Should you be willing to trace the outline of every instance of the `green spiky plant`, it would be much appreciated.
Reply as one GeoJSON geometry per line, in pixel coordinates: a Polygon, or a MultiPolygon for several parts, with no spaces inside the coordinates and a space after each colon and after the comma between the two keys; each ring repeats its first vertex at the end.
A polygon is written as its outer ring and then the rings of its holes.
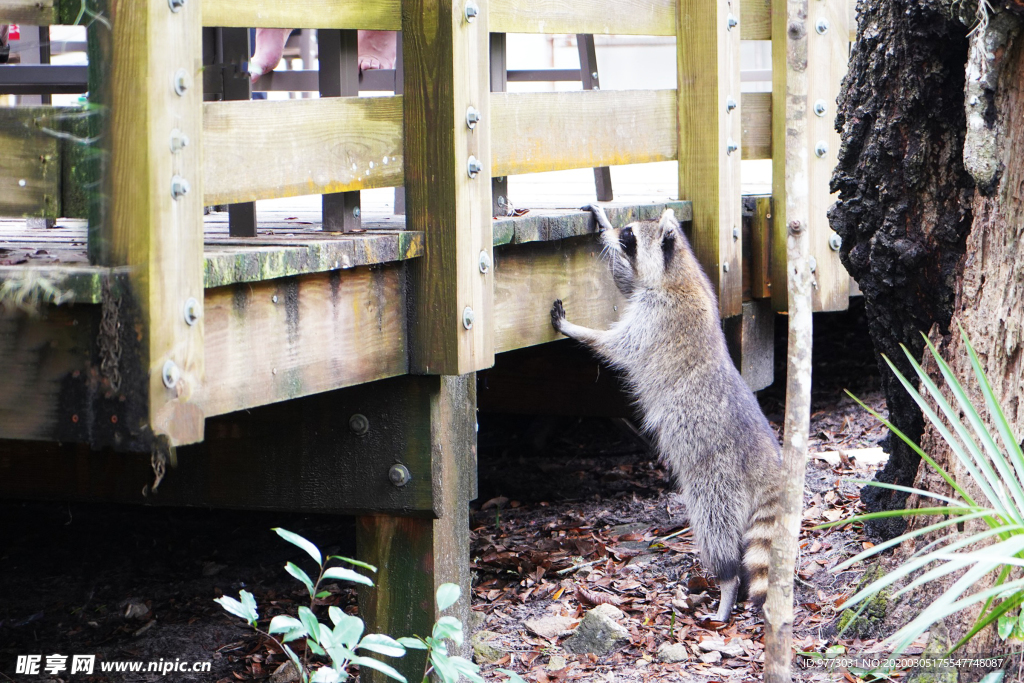
{"type": "Polygon", "coordinates": [[[986,528],[974,533],[945,535],[926,544],[890,573],[867,585],[844,604],[848,607],[861,606],[887,588],[918,572],[911,581],[891,594],[892,599],[944,577],[960,573],[950,586],[915,618],[886,640],[898,655],[939,620],[983,602],[982,610],[967,634],[949,651],[956,651],[986,627],[1000,620],[1024,601],[1024,579],[1009,580],[1012,568],[1024,565],[1024,456],[971,344],[961,328],[961,334],[997,436],[987,429],[977,409],[972,405],[965,390],[930,340],[924,339],[956,404],[950,405],[941,390],[904,346],[903,350],[919,378],[923,391],[918,391],[887,357],[883,358],[942,438],[985,498],[977,501],[923,450],[887,420],[854,397],[860,405],[886,425],[945,480],[955,494],[949,497],[914,488],[876,482],[858,482],[913,494],[938,502],[936,506],[866,514],[824,526],[896,516],[937,516],[941,520],[875,546],[835,567],[837,572],[902,543],[954,526],[981,519],[986,528]],[[990,574],[996,574],[991,588],[971,591],[975,584],[990,574]]]}

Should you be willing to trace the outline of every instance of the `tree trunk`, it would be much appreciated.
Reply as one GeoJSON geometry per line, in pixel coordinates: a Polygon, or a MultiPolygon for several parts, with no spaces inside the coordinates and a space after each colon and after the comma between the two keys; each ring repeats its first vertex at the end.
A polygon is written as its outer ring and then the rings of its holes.
{"type": "MultiPolygon", "coordinates": [[[[877,353],[889,356],[906,375],[913,376],[899,345],[906,345],[919,359],[924,346],[920,335],[937,323],[945,333],[953,310],[954,288],[967,233],[971,224],[974,183],[961,161],[965,134],[964,94],[965,66],[968,51],[967,30],[939,0],[861,0],[858,7],[858,34],[839,101],[837,125],[844,139],[831,187],[841,197],[830,213],[831,226],[842,236],[841,259],[864,293],[871,337],[877,353]]],[[[915,441],[923,434],[922,414],[879,358],[883,386],[892,422],[915,441]]],[[[889,439],[885,446],[891,457],[877,480],[907,486],[913,483],[920,459],[898,439],[889,439]]],[[[870,511],[903,508],[907,495],[867,486],[861,494],[870,511]]],[[[906,523],[896,518],[874,522],[868,529],[888,538],[902,532],[906,523]]]]}

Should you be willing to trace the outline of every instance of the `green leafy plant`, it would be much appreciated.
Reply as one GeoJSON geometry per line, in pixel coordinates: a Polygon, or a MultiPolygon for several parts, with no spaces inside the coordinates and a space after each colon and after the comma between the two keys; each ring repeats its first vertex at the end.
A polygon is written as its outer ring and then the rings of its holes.
{"type": "Polygon", "coordinates": [[[1024,602],[1024,579],[1009,580],[1011,570],[1024,564],[1024,457],[972,346],[961,328],[961,334],[996,434],[989,430],[952,371],[928,339],[924,338],[955,404],[951,405],[941,390],[904,346],[904,352],[920,380],[920,392],[883,356],[890,368],[946,443],[985,498],[977,501],[923,450],[888,421],[854,397],[852,397],[908,445],[949,484],[955,495],[948,497],[924,490],[877,482],[858,482],[914,494],[937,502],[936,506],[866,514],[824,526],[895,516],[935,516],[940,520],[868,549],[836,567],[837,572],[904,542],[955,526],[962,530],[965,522],[981,519],[986,528],[975,533],[944,535],[920,548],[897,568],[864,587],[845,603],[847,607],[865,603],[882,591],[917,573],[912,579],[889,596],[893,599],[944,577],[959,573],[948,588],[916,617],[886,640],[899,654],[939,620],[982,602],[982,610],[972,627],[950,652],[957,650],[987,626],[999,620],[1024,602]],[[979,581],[994,573],[993,586],[982,590],[972,590],[979,581]]]}
{"type": "MultiPolygon", "coordinates": [[[[277,527],[275,532],[285,540],[302,549],[317,563],[319,571],[315,582],[302,568],[289,561],[284,569],[306,587],[310,600],[309,606],[298,607],[297,617],[279,615],[272,618],[265,631],[259,628],[257,606],[252,593],[241,589],[238,599],[227,596],[215,599],[228,612],[243,619],[257,632],[275,642],[291,661],[302,683],[334,683],[350,679],[349,667],[353,665],[376,670],[402,683],[407,679],[385,662],[358,654],[359,650],[395,658],[404,656],[407,650],[428,650],[423,682],[428,683],[433,672],[443,683],[457,683],[464,677],[475,683],[483,683],[478,666],[463,657],[448,654],[446,641],[451,640],[458,648],[464,641],[461,621],[451,616],[441,616],[435,624],[429,637],[404,637],[395,639],[383,634],[364,634],[364,623],[360,618],[346,614],[336,606],[328,607],[328,615],[332,625],[320,623],[314,611],[316,600],[329,596],[331,592],[320,590],[323,581],[334,579],[373,587],[373,581],[367,576],[345,566],[328,566],[333,560],[373,572],[377,571],[375,566],[335,554],[324,559],[316,545],[299,535],[277,527]],[[328,658],[330,663],[313,671],[308,661],[308,652],[328,658]],[[287,644],[303,639],[308,649],[302,658],[287,644]]],[[[438,587],[436,599],[439,612],[449,608],[459,600],[461,591],[458,585],[447,583],[438,587]]],[[[524,682],[513,674],[513,683],[524,682]]]]}

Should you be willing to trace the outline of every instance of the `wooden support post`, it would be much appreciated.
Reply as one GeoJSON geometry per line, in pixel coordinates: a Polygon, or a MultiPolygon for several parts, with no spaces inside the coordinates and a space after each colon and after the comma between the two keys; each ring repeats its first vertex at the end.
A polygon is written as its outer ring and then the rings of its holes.
{"type": "Polygon", "coordinates": [[[743,301],[741,315],[728,318],[723,321],[727,340],[732,359],[750,388],[754,391],[762,390],[774,382],[774,327],[775,315],[769,300],[743,301]]]}
{"type": "MultiPolygon", "coordinates": [[[[252,88],[250,78],[242,66],[248,62],[251,54],[250,35],[248,28],[222,28],[218,30],[220,41],[217,51],[222,77],[222,96],[224,100],[240,100],[247,101],[251,99],[252,88]]],[[[233,237],[257,237],[257,221],[254,201],[228,205],[229,222],[229,234],[233,237]]]]}
{"type": "Polygon", "coordinates": [[[827,212],[835,199],[829,188],[832,173],[837,164],[841,138],[834,125],[836,102],[849,59],[849,13],[847,0],[815,0],[810,7],[809,22],[813,29],[808,36],[808,120],[808,144],[812,147],[808,157],[810,254],[813,258],[815,285],[813,292],[813,307],[815,311],[834,311],[848,309],[850,277],[839,259],[840,237],[830,228],[827,212]]]}
{"type": "MultiPolygon", "coordinates": [[[[354,97],[359,95],[359,80],[357,34],[355,30],[319,29],[318,34],[319,64],[319,88],[321,97],[354,97]]],[[[361,228],[360,191],[326,194],[322,195],[322,229],[326,232],[351,232],[361,228]]]]}
{"type": "MultiPolygon", "coordinates": [[[[490,92],[507,92],[507,76],[506,33],[490,33],[490,92]]],[[[491,178],[492,217],[503,217],[508,215],[508,176],[501,176],[491,178]]]]}
{"type": "Polygon", "coordinates": [[[740,0],[679,0],[677,15],[678,147],[679,199],[693,201],[693,226],[691,240],[694,250],[718,293],[721,316],[727,317],[741,314],[742,283],[740,229],[741,225],[740,150],[741,131],[739,54],[740,40],[740,0]]]}
{"type": "MultiPolygon", "coordinates": [[[[750,281],[750,296],[754,299],[764,299],[771,298],[772,289],[771,270],[771,232],[774,219],[772,212],[772,200],[770,196],[744,197],[744,202],[750,202],[749,233],[749,258],[744,250],[744,258],[749,263],[750,281]]],[[[744,235],[749,231],[745,230],[744,235]]]]}
{"type": "MultiPolygon", "coordinates": [[[[399,30],[396,37],[395,88],[394,92],[397,95],[404,93],[404,70],[403,39],[402,34],[399,30]]],[[[405,187],[403,185],[395,187],[394,202],[394,215],[403,215],[406,213],[405,194],[405,187]]]]}
{"type": "MultiPolygon", "coordinates": [[[[393,636],[428,635],[438,615],[434,598],[436,588],[447,581],[461,586],[462,598],[446,612],[468,625],[470,594],[468,502],[476,496],[476,434],[475,430],[476,374],[423,378],[433,384],[428,404],[429,434],[423,434],[421,445],[430,452],[434,501],[434,519],[387,516],[362,516],[357,521],[357,552],[360,559],[379,567],[375,588],[360,587],[360,612],[369,632],[385,633],[393,636]]],[[[403,659],[390,661],[410,681],[421,680],[425,660],[421,652],[411,650],[403,659]]],[[[364,683],[383,683],[389,679],[378,673],[364,668],[361,674],[364,683]]]]}
{"type": "MultiPolygon", "coordinates": [[[[576,34],[580,64],[581,82],[584,90],[594,90],[599,89],[599,75],[594,38],[593,34],[576,34]]],[[[610,168],[606,166],[594,168],[597,201],[613,201],[613,195],[610,168]]]]}
{"type": "Polygon", "coordinates": [[[465,3],[454,0],[403,0],[403,31],[405,179],[408,229],[425,231],[425,255],[414,265],[414,321],[410,328],[410,368],[415,373],[457,375],[488,367],[493,364],[493,288],[488,75],[489,38],[486,3],[481,3],[475,15],[467,14],[465,3]],[[471,126],[467,116],[471,109],[477,112],[480,120],[471,126]]]}
{"type": "Polygon", "coordinates": [[[114,61],[111,71],[111,186],[110,265],[130,267],[130,285],[121,304],[122,325],[137,332],[137,348],[119,352],[119,362],[141,364],[144,373],[141,386],[121,387],[128,401],[145,407],[143,420],[130,426],[134,432],[151,435],[155,445],[172,446],[202,440],[204,417],[196,402],[204,379],[203,322],[203,254],[202,121],[201,6],[191,2],[173,9],[167,2],[154,1],[119,3],[113,18],[114,61]]]}

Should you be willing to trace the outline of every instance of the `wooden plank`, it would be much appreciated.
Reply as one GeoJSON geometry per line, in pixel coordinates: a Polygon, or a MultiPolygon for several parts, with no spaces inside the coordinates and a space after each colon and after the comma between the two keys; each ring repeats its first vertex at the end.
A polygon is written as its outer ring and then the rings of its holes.
{"type": "MultiPolygon", "coordinates": [[[[461,589],[461,599],[444,613],[468,625],[470,613],[469,501],[476,497],[476,376],[472,373],[461,377],[419,378],[434,383],[429,406],[429,430],[422,446],[431,461],[435,519],[422,520],[389,516],[364,516],[357,519],[357,552],[359,559],[379,567],[374,588],[360,587],[359,610],[369,632],[424,635],[430,632],[433,624],[442,614],[436,609],[435,592],[442,583],[456,583],[461,589]]],[[[425,668],[425,653],[410,650],[405,657],[390,661],[408,681],[419,680],[425,668]]],[[[364,667],[359,678],[367,683],[384,683],[392,679],[364,667]]],[[[461,646],[451,645],[450,654],[468,655],[468,639],[461,646]]]]}
{"type": "Polygon", "coordinates": [[[347,0],[310,0],[300,3],[287,3],[276,0],[203,0],[202,26],[281,28],[317,28],[340,29],[401,30],[400,9],[400,0],[376,0],[372,2],[347,0]]]}
{"type": "Polygon", "coordinates": [[[768,299],[756,301],[745,301],[742,306],[742,314],[723,320],[726,339],[733,362],[752,391],[758,391],[771,385],[774,380],[774,355],[775,343],[774,332],[775,314],[768,299]]]}
{"type": "Polygon", "coordinates": [[[61,163],[59,153],[59,139],[56,134],[48,133],[42,129],[57,130],[56,111],[51,107],[0,108],[0,190],[0,216],[60,217],[61,163]]]}
{"type": "Polygon", "coordinates": [[[693,227],[691,240],[695,253],[718,292],[721,315],[727,317],[740,314],[742,301],[740,164],[741,116],[737,105],[741,102],[739,64],[740,32],[737,27],[730,28],[729,20],[739,17],[739,0],[679,0],[677,49],[679,197],[693,202],[693,227]]]}
{"type": "Polygon", "coordinates": [[[772,158],[772,93],[742,93],[741,98],[741,142],[742,160],[768,159],[772,158]]]}
{"type": "Polygon", "coordinates": [[[192,324],[187,324],[184,312],[188,300],[203,301],[203,180],[200,173],[203,153],[201,129],[202,72],[200,4],[188,2],[175,13],[166,2],[120,3],[113,18],[113,43],[118,56],[112,67],[111,129],[112,133],[110,258],[113,265],[131,266],[131,291],[126,295],[138,306],[144,382],[130,391],[129,402],[146,406],[146,419],[135,428],[152,434],[154,442],[172,446],[200,441],[203,435],[203,415],[194,399],[201,393],[204,379],[203,324],[201,309],[192,324]],[[189,146],[172,152],[171,137],[175,128],[189,137],[189,146]],[[190,184],[189,193],[174,197],[174,182],[190,184]],[[167,369],[177,369],[166,380],[167,369]],[[139,84],[150,84],[140,91],[139,84]]]}
{"type": "Polygon", "coordinates": [[[562,337],[551,326],[550,312],[553,301],[561,298],[569,314],[583,326],[604,330],[617,320],[625,301],[614,285],[607,265],[601,257],[601,244],[596,235],[550,242],[539,242],[517,247],[503,247],[498,250],[495,283],[496,318],[495,323],[496,351],[501,352],[557,340],[562,337]]]}
{"type": "Polygon", "coordinates": [[[676,95],[670,90],[632,91],[591,91],[545,93],[491,93],[492,175],[499,176],[588,167],[665,161],[676,158],[676,95]]]}
{"type": "Polygon", "coordinates": [[[771,0],[740,0],[740,27],[742,40],[772,40],[771,10],[771,0]]]}
{"type": "Polygon", "coordinates": [[[479,12],[471,22],[465,15],[463,3],[452,0],[405,0],[402,13],[403,33],[405,176],[407,228],[425,231],[425,255],[414,264],[414,294],[410,366],[417,373],[457,375],[488,367],[493,363],[493,275],[490,182],[491,157],[490,128],[488,4],[480,3],[479,12]],[[481,123],[470,128],[466,116],[470,106],[479,111],[481,123]]]}
{"type": "MultiPolygon", "coordinates": [[[[531,242],[558,240],[587,235],[595,235],[601,231],[590,211],[563,209],[535,209],[522,216],[497,219],[494,224],[494,245],[523,244],[531,242]]],[[[652,220],[660,217],[665,208],[672,208],[680,222],[687,223],[692,220],[692,207],[690,202],[668,202],[656,204],[640,205],[612,204],[602,205],[612,226],[620,226],[636,220],[652,220]]]]}
{"type": "Polygon", "coordinates": [[[753,204],[750,222],[750,234],[751,240],[749,263],[751,285],[750,289],[752,298],[757,299],[770,298],[772,290],[771,269],[771,249],[772,223],[774,219],[771,212],[772,208],[772,201],[770,196],[747,197],[753,204]]]}
{"type": "Polygon", "coordinates": [[[397,186],[403,184],[402,96],[367,98],[354,97],[275,101],[209,102],[203,108],[205,204],[211,205],[274,198],[397,186]]]}
{"type": "Polygon", "coordinates": [[[0,440],[0,493],[25,498],[57,498],[65,500],[131,503],[348,514],[387,513],[433,517],[435,507],[430,446],[429,401],[432,395],[426,378],[402,377],[271,405],[209,419],[204,443],[177,448],[177,466],[161,481],[156,494],[143,497],[142,490],[154,480],[149,453],[135,454],[117,453],[110,450],[94,451],[84,445],[0,440]],[[389,471],[397,461],[407,468],[412,478],[399,487],[390,482],[389,471]],[[353,429],[353,417],[361,415],[366,429],[353,429]]]}
{"type": "Polygon", "coordinates": [[[209,377],[200,401],[206,415],[220,414],[407,373],[408,344],[405,299],[405,269],[400,263],[373,268],[363,268],[212,289],[206,292],[206,365],[209,377]]]}
{"type": "Polygon", "coordinates": [[[494,0],[488,4],[491,15],[491,31],[499,33],[591,34],[648,35],[670,36],[675,35],[675,0],[494,0]]]}
{"type": "Polygon", "coordinates": [[[58,23],[58,13],[57,0],[1,0],[0,5],[0,23],[7,24],[22,24],[32,26],[45,26],[58,23]]]}
{"type": "Polygon", "coordinates": [[[808,102],[810,110],[807,117],[808,143],[812,148],[808,156],[810,254],[814,259],[813,311],[835,311],[848,309],[850,277],[840,261],[838,249],[831,249],[830,240],[836,235],[829,225],[827,211],[838,197],[830,192],[830,179],[837,164],[841,137],[835,127],[835,104],[848,63],[849,14],[847,0],[823,0],[814,2],[808,23],[813,27],[808,36],[808,102]]]}

